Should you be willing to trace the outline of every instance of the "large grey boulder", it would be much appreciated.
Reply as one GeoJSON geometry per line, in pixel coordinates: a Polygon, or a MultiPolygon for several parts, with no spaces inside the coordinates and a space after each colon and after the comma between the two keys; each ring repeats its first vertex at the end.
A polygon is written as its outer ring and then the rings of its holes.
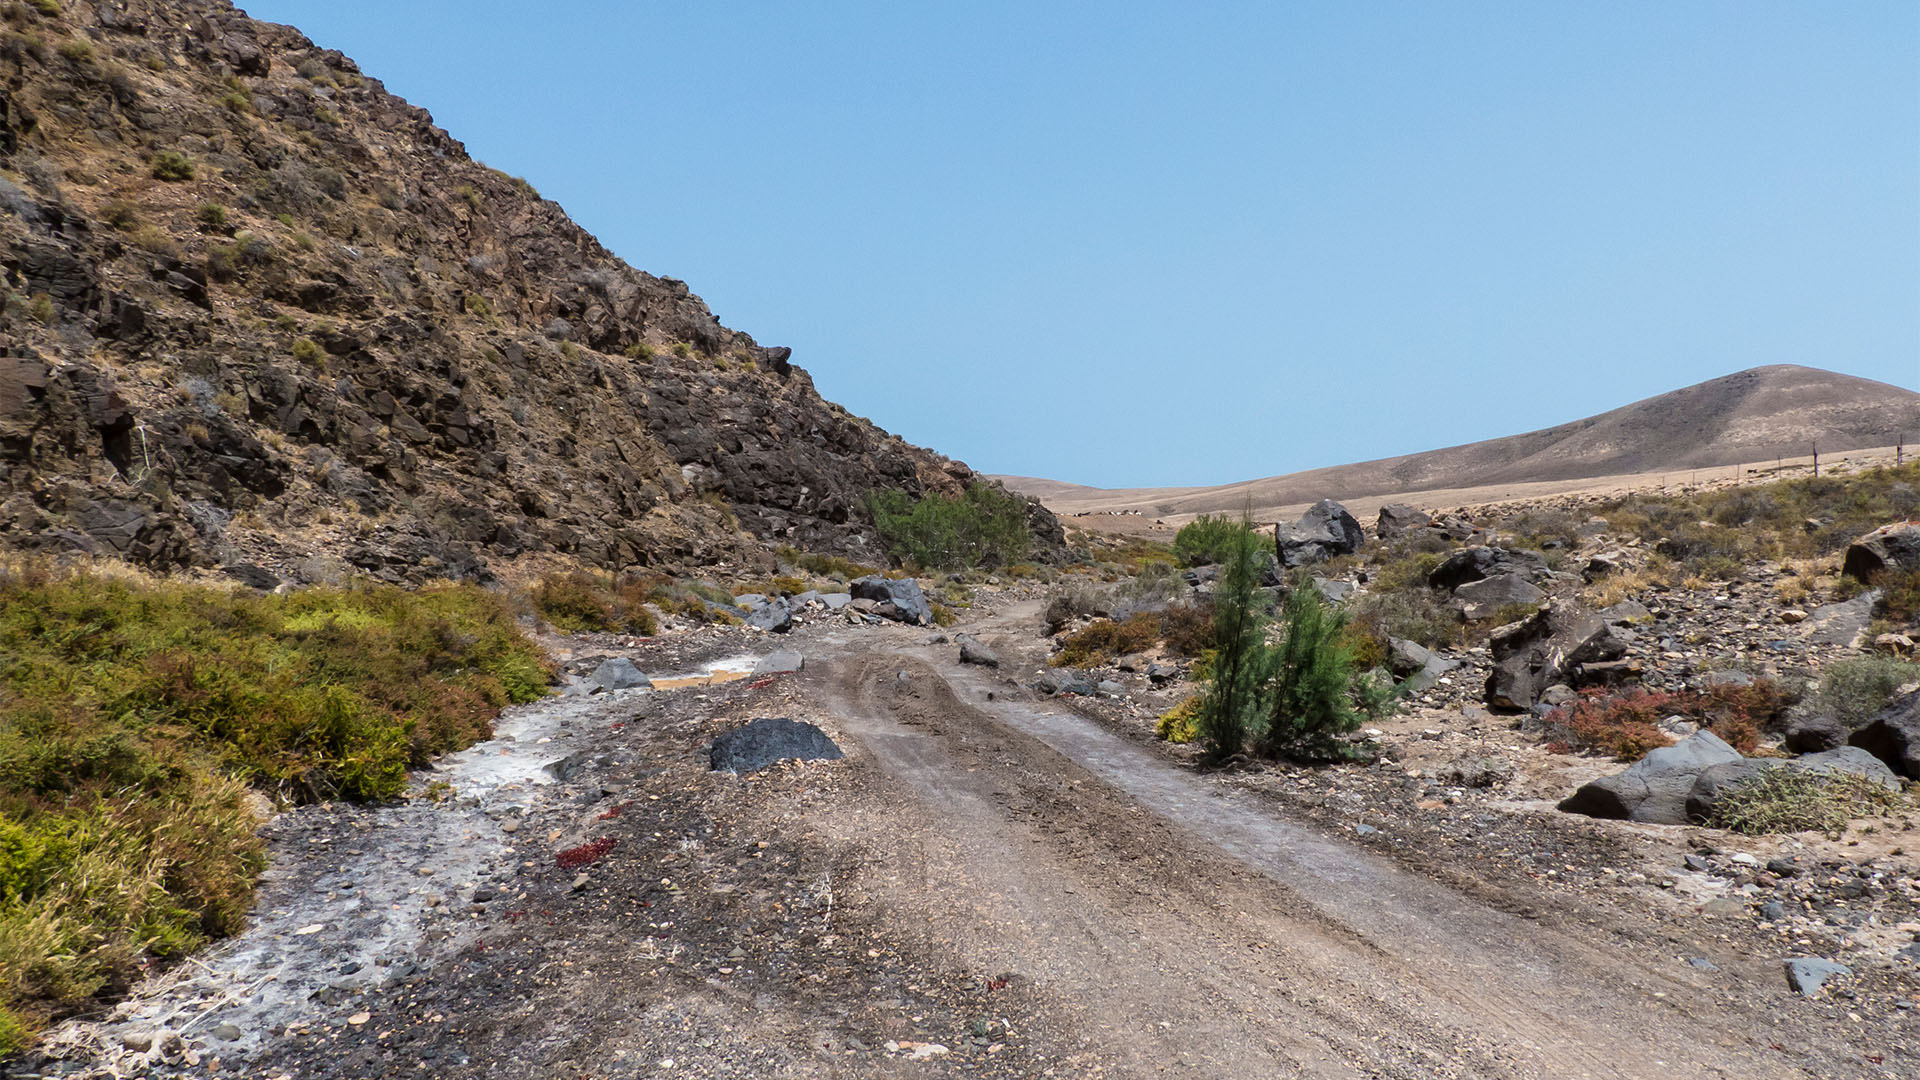
{"type": "Polygon", "coordinates": [[[1548,687],[1560,683],[1578,685],[1581,666],[1618,660],[1625,654],[1630,640],[1599,616],[1571,604],[1551,603],[1527,620],[1497,629],[1490,639],[1493,667],[1486,685],[1486,701],[1491,708],[1522,712],[1531,709],[1548,687]]]}
{"type": "Polygon", "coordinates": [[[1817,713],[1789,719],[1784,735],[1784,745],[1787,750],[1801,754],[1818,753],[1845,745],[1852,732],[1841,718],[1830,714],[1817,713]]]}
{"type": "Polygon", "coordinates": [[[804,668],[804,660],[802,654],[793,649],[781,649],[759,659],[750,673],[753,677],[798,672],[804,668]]]}
{"type": "Polygon", "coordinates": [[[1452,553],[1428,574],[1428,585],[1452,592],[1467,583],[1481,580],[1500,574],[1512,574],[1534,583],[1546,581],[1551,573],[1544,556],[1534,551],[1482,545],[1474,545],[1452,553]]]}
{"type": "Polygon", "coordinates": [[[1479,580],[1467,582],[1454,590],[1453,597],[1462,617],[1470,621],[1477,621],[1493,617],[1502,607],[1539,605],[1547,598],[1544,591],[1518,574],[1510,573],[1499,573],[1479,580]]]}
{"type": "Polygon", "coordinates": [[[756,719],[716,738],[709,748],[710,768],[715,771],[728,771],[740,774],[755,772],[784,760],[833,760],[842,758],[844,754],[831,738],[815,725],[782,717],[756,719]]]}
{"type": "Polygon", "coordinates": [[[1382,506],[1377,517],[1376,532],[1381,539],[1388,539],[1426,527],[1432,522],[1431,516],[1411,505],[1401,503],[1390,503],[1382,506]]]}
{"type": "Polygon", "coordinates": [[[774,633],[785,633],[791,630],[793,623],[791,608],[785,599],[776,598],[767,601],[749,611],[744,621],[748,626],[774,633]]]}
{"type": "Polygon", "coordinates": [[[651,686],[651,680],[635,666],[629,658],[616,657],[603,661],[586,680],[593,685],[605,690],[620,690],[651,686]]]}
{"type": "Polygon", "coordinates": [[[1091,696],[1097,690],[1097,684],[1083,672],[1070,668],[1049,670],[1040,674],[1032,684],[1032,688],[1046,695],[1073,694],[1091,696]]]}
{"type": "Polygon", "coordinates": [[[959,659],[961,663],[997,668],[1000,664],[999,658],[995,652],[972,637],[963,635],[959,640],[960,646],[959,659]]]}
{"type": "Polygon", "coordinates": [[[914,625],[932,625],[934,621],[933,611],[916,580],[911,578],[887,578],[880,575],[872,575],[854,580],[849,587],[853,598],[872,601],[882,606],[875,609],[876,614],[914,625]]]}
{"type": "Polygon", "coordinates": [[[1801,625],[1801,631],[1810,643],[1857,647],[1873,618],[1874,609],[1882,594],[1876,587],[1847,600],[1828,604],[1815,608],[1801,625]]]}
{"type": "Polygon", "coordinates": [[[1873,578],[1884,571],[1920,569],[1920,523],[1910,522],[1890,523],[1859,538],[1848,547],[1843,560],[1842,573],[1865,583],[1871,583],[1873,578]]]}
{"type": "Polygon", "coordinates": [[[1275,526],[1275,542],[1278,559],[1285,567],[1295,567],[1358,551],[1364,542],[1364,532],[1358,521],[1340,504],[1330,499],[1323,499],[1312,507],[1293,524],[1280,523],[1275,526]]]}
{"type": "Polygon", "coordinates": [[[1847,741],[1852,746],[1866,750],[1898,774],[1911,779],[1920,780],[1920,689],[1898,698],[1851,735],[1847,741]]]}
{"type": "Polygon", "coordinates": [[[1713,733],[1702,731],[1668,747],[1655,749],[1623,771],[1588,782],[1559,804],[1559,810],[1593,817],[1662,824],[1688,824],[1688,799],[1701,773],[1714,766],[1745,761],[1739,753],[1713,733]]]}
{"type": "Polygon", "coordinates": [[[1401,685],[1407,694],[1423,693],[1436,685],[1441,676],[1460,667],[1459,661],[1435,653],[1412,641],[1394,638],[1389,640],[1388,666],[1393,675],[1402,680],[1401,685]]]}

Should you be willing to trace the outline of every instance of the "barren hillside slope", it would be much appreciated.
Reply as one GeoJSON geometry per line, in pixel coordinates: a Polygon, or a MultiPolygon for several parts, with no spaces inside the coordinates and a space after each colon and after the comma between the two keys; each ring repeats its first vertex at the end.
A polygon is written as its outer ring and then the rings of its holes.
{"type": "Polygon", "coordinates": [[[1684,470],[1806,455],[1816,442],[1822,452],[1892,445],[1903,437],[1920,436],[1920,393],[1883,383],[1798,365],[1776,365],[1747,370],[1636,402],[1605,413],[1534,432],[1438,450],[1211,487],[1100,489],[1026,477],[1000,477],[1010,488],[1040,498],[1058,513],[1135,510],[1160,515],[1238,510],[1250,501],[1254,507],[1287,506],[1326,497],[1349,499],[1433,490],[1544,482],[1669,470],[1684,470]]]}
{"type": "Polygon", "coordinates": [[[254,21],[221,0],[115,0],[0,7],[0,517],[0,547],[99,551],[159,569],[255,563],[296,579],[354,568],[392,579],[485,575],[487,563],[551,551],[607,567],[755,559],[767,541],[873,557],[865,496],[875,489],[958,491],[975,474],[823,401],[788,354],[723,326],[685,284],[628,267],[525,182],[479,164],[427,115],[293,29],[254,21]]]}

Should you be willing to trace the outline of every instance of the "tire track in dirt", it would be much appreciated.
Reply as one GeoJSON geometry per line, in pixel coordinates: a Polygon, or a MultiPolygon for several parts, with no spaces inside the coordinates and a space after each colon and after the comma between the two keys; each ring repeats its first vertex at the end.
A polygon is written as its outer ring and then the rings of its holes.
{"type": "Polygon", "coordinates": [[[1072,713],[1033,700],[998,677],[922,649],[837,655],[809,665],[840,728],[856,737],[889,786],[895,838],[934,831],[941,852],[895,899],[980,962],[1011,955],[1073,1011],[1089,1045],[1101,1045],[1124,1072],[1157,1072],[1184,1064],[1189,1075],[1640,1076],[1762,1077],[1804,1075],[1768,1051],[1764,1017],[1722,1015],[1699,986],[1636,960],[1503,913],[1326,834],[1284,821],[1072,713]]]}

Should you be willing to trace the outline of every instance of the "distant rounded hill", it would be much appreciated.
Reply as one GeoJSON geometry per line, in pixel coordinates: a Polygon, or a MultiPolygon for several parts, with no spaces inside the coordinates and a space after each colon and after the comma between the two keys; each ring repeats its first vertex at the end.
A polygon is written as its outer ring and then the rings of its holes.
{"type": "Polygon", "coordinates": [[[1807,455],[1816,442],[1822,453],[1886,446],[1920,433],[1920,393],[1884,383],[1798,365],[1773,365],[1746,370],[1652,397],[1598,415],[1533,432],[1425,452],[1211,487],[1101,489],[1027,477],[1000,477],[1009,488],[1038,497],[1057,513],[1134,510],[1164,516],[1295,505],[1326,497],[1349,499],[1725,466],[1807,455]]]}

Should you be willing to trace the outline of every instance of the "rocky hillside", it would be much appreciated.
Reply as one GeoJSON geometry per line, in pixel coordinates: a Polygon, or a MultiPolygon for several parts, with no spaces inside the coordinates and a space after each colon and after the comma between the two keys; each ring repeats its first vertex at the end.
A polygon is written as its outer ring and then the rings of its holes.
{"type": "Polygon", "coordinates": [[[1043,499],[1058,512],[1138,510],[1149,515],[1236,511],[1250,501],[1256,509],[1305,504],[1329,496],[1345,499],[1726,466],[1807,456],[1816,443],[1822,453],[1887,446],[1920,436],[1920,393],[1879,382],[1803,366],[1775,365],[1747,370],[1652,397],[1604,413],[1538,431],[1437,450],[1214,487],[1106,490],[1020,477],[1002,477],[1011,488],[1043,499]]]}
{"type": "MultiPolygon", "coordinates": [[[[956,492],[976,478],[966,466],[911,446],[821,398],[788,352],[724,327],[684,283],[630,268],[523,181],[478,163],[424,111],[390,94],[340,52],[318,48],[294,29],[254,21],[220,0],[32,1],[0,5],[0,541],[13,548],[93,551],[160,568],[261,565],[277,576],[319,580],[353,568],[392,579],[477,576],[522,554],[552,552],[604,567],[761,560],[769,542],[878,560],[864,499],[871,490],[956,492]]],[[[1035,507],[1043,535],[1058,528],[1035,507]]]]}

